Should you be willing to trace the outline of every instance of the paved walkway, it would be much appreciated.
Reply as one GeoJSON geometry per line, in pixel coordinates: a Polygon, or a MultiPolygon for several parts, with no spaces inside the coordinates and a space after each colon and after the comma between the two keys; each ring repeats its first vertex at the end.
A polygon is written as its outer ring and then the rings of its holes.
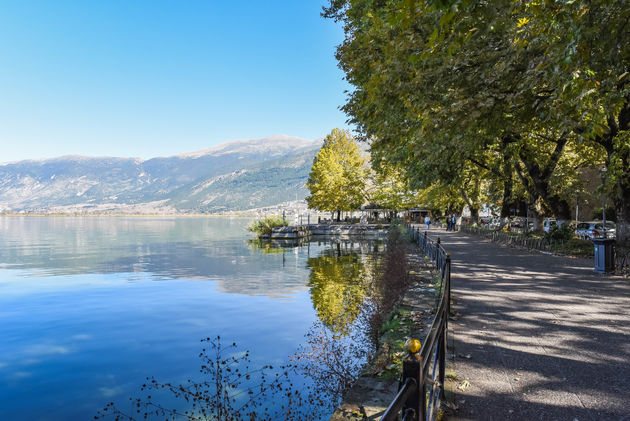
{"type": "Polygon", "coordinates": [[[462,316],[451,324],[455,349],[455,373],[459,387],[456,391],[457,414],[452,420],[630,420],[630,280],[592,273],[592,261],[545,255],[499,246],[474,236],[433,230],[429,234],[440,236],[445,247],[452,255],[452,290],[455,301],[454,309],[462,316]]]}

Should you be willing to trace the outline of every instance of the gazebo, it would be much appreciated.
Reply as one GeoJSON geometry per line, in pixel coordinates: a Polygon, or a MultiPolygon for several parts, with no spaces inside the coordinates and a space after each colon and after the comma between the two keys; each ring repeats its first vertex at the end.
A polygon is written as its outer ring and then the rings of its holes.
{"type": "Polygon", "coordinates": [[[431,211],[426,209],[414,208],[412,208],[407,210],[407,215],[411,223],[412,222],[416,222],[420,223],[424,222],[424,218],[427,216],[431,217],[431,211]]]}

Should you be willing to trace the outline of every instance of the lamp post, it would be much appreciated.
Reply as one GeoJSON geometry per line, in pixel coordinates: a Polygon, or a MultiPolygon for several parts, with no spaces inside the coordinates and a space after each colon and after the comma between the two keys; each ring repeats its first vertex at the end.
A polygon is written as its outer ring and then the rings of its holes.
{"type": "Polygon", "coordinates": [[[579,221],[579,195],[576,195],[576,200],[575,215],[575,219],[576,229],[579,221]]]}
{"type": "Polygon", "coordinates": [[[602,183],[603,205],[602,211],[603,215],[603,227],[604,239],[608,238],[607,237],[606,214],[606,182],[607,168],[603,166],[600,172],[602,183]]]}

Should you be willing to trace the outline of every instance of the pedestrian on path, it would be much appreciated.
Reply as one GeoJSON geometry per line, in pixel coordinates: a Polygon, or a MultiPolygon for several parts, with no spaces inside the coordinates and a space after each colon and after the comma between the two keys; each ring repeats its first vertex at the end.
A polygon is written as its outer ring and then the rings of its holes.
{"type": "Polygon", "coordinates": [[[426,229],[429,230],[430,228],[431,218],[427,215],[425,218],[426,229]]]}

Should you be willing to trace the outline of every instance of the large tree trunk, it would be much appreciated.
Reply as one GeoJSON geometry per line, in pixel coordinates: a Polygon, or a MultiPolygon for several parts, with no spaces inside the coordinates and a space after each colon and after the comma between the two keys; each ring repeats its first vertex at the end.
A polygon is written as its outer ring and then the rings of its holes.
{"type": "Polygon", "coordinates": [[[478,222],[479,220],[479,215],[480,209],[476,207],[470,207],[471,217],[471,221],[474,222],[478,222]]]}
{"type": "Polygon", "coordinates": [[[568,202],[556,194],[551,193],[550,181],[554,170],[562,154],[563,149],[567,142],[566,138],[562,138],[557,141],[555,149],[549,158],[547,165],[542,169],[534,159],[528,159],[527,155],[522,150],[518,157],[525,167],[531,181],[527,180],[517,166],[517,171],[526,188],[532,197],[540,197],[551,210],[554,215],[557,219],[569,221],[571,217],[570,207],[568,202]]]}
{"type": "Polygon", "coordinates": [[[542,231],[543,229],[543,221],[534,205],[529,205],[528,208],[528,223],[532,223],[532,230],[535,231],[542,231]]]}
{"type": "Polygon", "coordinates": [[[512,181],[510,177],[510,181],[506,180],[504,182],[503,197],[501,205],[500,218],[510,217],[510,212],[512,201],[512,181]]]}
{"type": "Polygon", "coordinates": [[[621,248],[630,249],[630,151],[626,148],[615,147],[616,139],[620,132],[630,130],[630,96],[627,96],[625,105],[620,112],[617,118],[611,116],[608,121],[609,128],[609,132],[595,141],[605,148],[607,155],[606,167],[609,168],[611,162],[618,162],[618,166],[619,173],[613,175],[616,176],[615,194],[613,199],[617,216],[616,233],[616,240],[617,246],[621,248]]]}
{"type": "Polygon", "coordinates": [[[460,193],[468,206],[469,209],[471,213],[471,223],[475,223],[478,222],[479,218],[479,206],[475,204],[473,200],[469,196],[464,188],[460,188],[460,193]]]}
{"type": "MultiPolygon", "coordinates": [[[[630,250],[630,152],[627,147],[620,152],[621,166],[621,172],[617,179],[617,194],[614,201],[617,215],[617,244],[622,247],[630,250]]],[[[630,96],[627,97],[625,106],[620,113],[618,120],[618,129],[626,131],[630,130],[630,96]]]]}
{"type": "Polygon", "coordinates": [[[615,205],[617,217],[616,232],[616,241],[619,246],[630,249],[630,183],[626,182],[626,186],[615,199],[615,205]]]}
{"type": "Polygon", "coordinates": [[[616,242],[619,247],[630,249],[630,152],[626,149],[616,153],[616,157],[621,163],[621,173],[617,175],[616,192],[614,199],[614,203],[617,217],[616,232],[616,242]]]}
{"type": "Polygon", "coordinates": [[[506,218],[510,216],[510,210],[513,198],[513,177],[512,179],[513,172],[512,157],[505,152],[505,148],[504,146],[503,157],[503,171],[504,176],[503,193],[503,197],[501,206],[500,217],[502,218],[506,218]]]}

